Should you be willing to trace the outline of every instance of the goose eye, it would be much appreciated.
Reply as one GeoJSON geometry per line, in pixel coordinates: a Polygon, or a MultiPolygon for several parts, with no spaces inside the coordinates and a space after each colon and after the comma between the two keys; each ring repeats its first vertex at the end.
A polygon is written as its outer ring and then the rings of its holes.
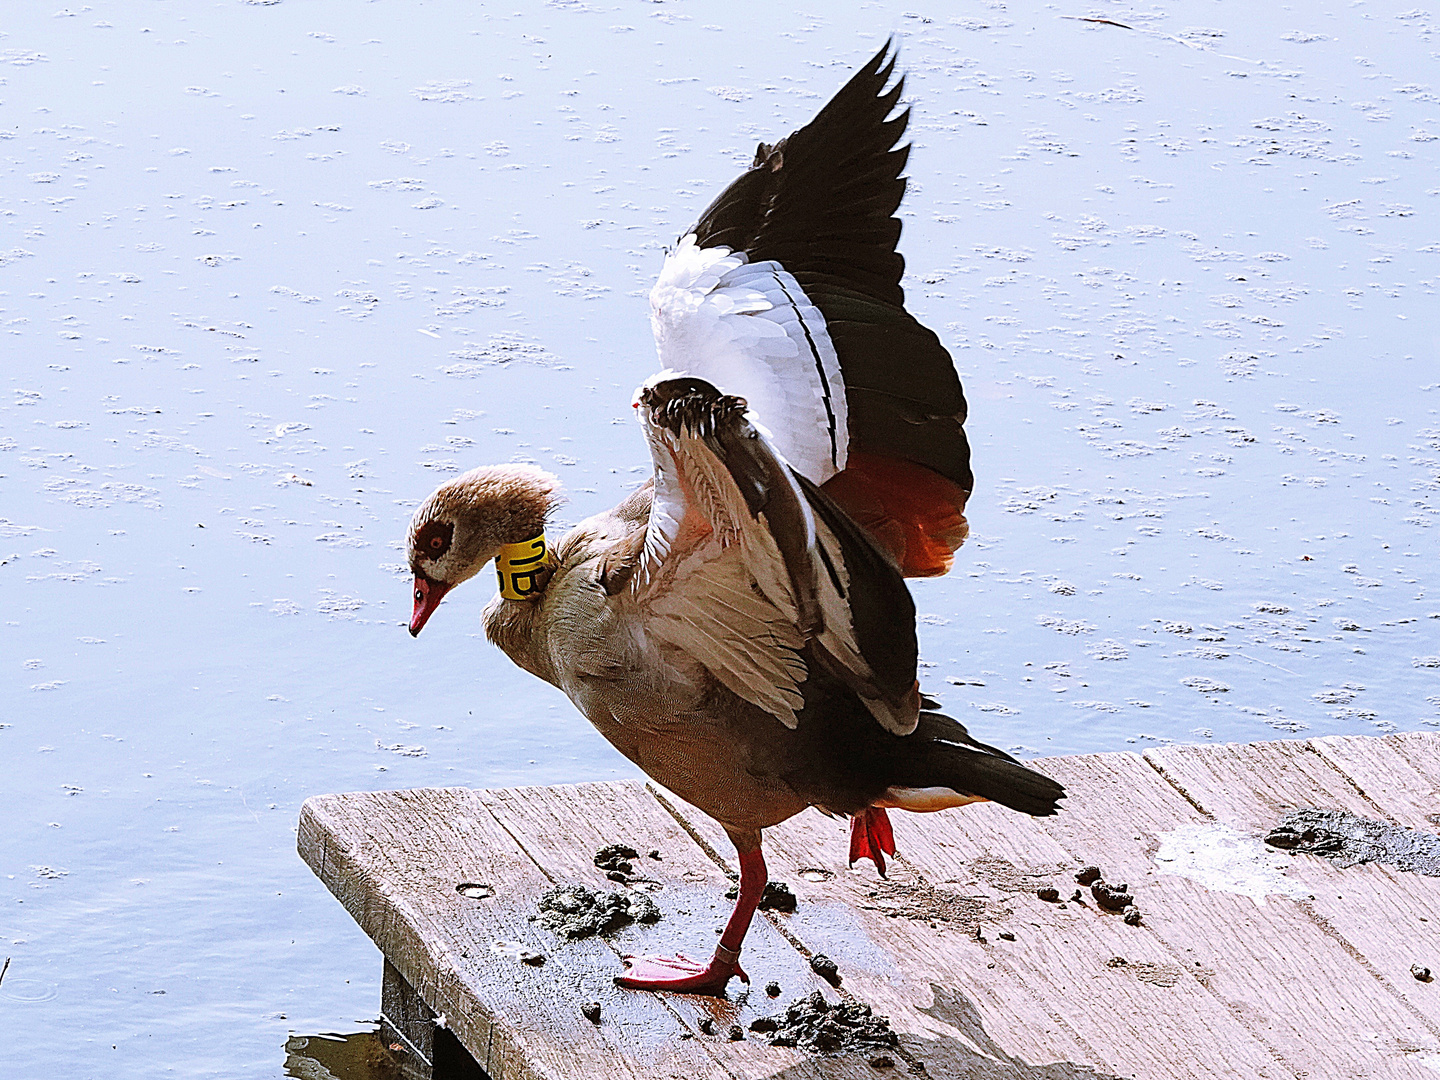
{"type": "Polygon", "coordinates": [[[431,521],[421,527],[414,539],[414,547],[417,552],[423,552],[423,558],[432,559],[443,557],[449,550],[453,538],[454,524],[447,522],[431,521]]]}
{"type": "Polygon", "coordinates": [[[425,597],[423,591],[417,587],[414,592],[414,600],[417,604],[422,603],[425,597]]]}

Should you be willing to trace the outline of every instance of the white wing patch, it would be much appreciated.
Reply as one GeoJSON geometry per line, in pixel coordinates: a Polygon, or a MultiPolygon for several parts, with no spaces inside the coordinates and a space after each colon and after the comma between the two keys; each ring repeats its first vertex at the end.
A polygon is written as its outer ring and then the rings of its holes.
{"type": "Polygon", "coordinates": [[[744,254],[723,247],[700,248],[691,233],[667,257],[651,295],[651,320],[661,366],[708,380],[724,392],[745,398],[784,459],[818,485],[845,467],[849,440],[847,407],[839,360],[820,311],[808,300],[799,284],[776,260],[748,263],[744,254]]]}

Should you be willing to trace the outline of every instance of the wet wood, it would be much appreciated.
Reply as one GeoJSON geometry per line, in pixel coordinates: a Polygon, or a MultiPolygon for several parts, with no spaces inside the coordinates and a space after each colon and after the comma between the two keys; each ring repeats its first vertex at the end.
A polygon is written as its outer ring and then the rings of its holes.
{"type": "MultiPolygon", "coordinates": [[[[1416,980],[1409,965],[1440,969],[1440,878],[1263,849],[1257,842],[1290,808],[1344,809],[1372,820],[1430,831],[1440,826],[1440,734],[1158,749],[1037,762],[1070,789],[1064,813],[1035,821],[986,804],[927,816],[892,813],[901,854],[885,882],[865,863],[847,870],[845,825],[810,811],[765,833],[770,877],[789,883],[801,903],[795,914],[763,913],[745,943],[749,994],[737,980],[727,1001],[621,991],[611,983],[626,952],[709,954],[726,915],[734,852],[719,827],[669,794],[635,782],[473,792],[457,789],[326,796],[307,801],[300,820],[300,852],[381,949],[387,965],[387,1004],[418,1058],[431,1051],[425,1025],[434,1014],[493,1080],[527,1077],[840,1078],[881,1075],[864,1054],[825,1059],[726,1034],[814,989],[863,1001],[890,1018],[902,1041],[894,1073],[998,1080],[1341,1076],[1434,1078],[1440,1068],[1440,983],[1416,980]],[[609,939],[564,943],[529,920],[540,894],[555,882],[619,889],[592,863],[595,850],[614,841],[636,847],[638,882],[666,913],[658,925],[629,927],[609,939]],[[1221,878],[1196,880],[1158,857],[1178,836],[1219,849],[1264,851],[1285,895],[1244,895],[1221,878]],[[1113,882],[1126,882],[1144,916],[1137,926],[1099,909],[1087,888],[1075,903],[1075,870],[1093,863],[1113,882]],[[807,961],[822,951],[838,962],[844,980],[838,992],[817,979],[807,961]],[[495,893],[477,900],[456,890],[465,883],[488,885],[495,893]],[[580,1016],[585,1001],[602,1003],[599,1026],[580,1016]],[[521,948],[546,956],[538,968],[519,961],[521,948]],[[1065,906],[1035,896],[1047,884],[1058,890],[1065,906]],[[777,1002],[763,994],[772,979],[784,988],[777,1002]]],[[[429,1061],[415,1060],[413,1076],[428,1076],[429,1061]]]]}
{"type": "MultiPolygon", "coordinates": [[[[1434,831],[1417,809],[1438,796],[1433,784],[1412,766],[1398,745],[1381,738],[1331,738],[1304,743],[1274,742],[1244,746],[1176,747],[1147,754],[1208,812],[1240,831],[1261,835],[1288,810],[1303,807],[1344,809],[1371,820],[1434,831]]],[[[1411,976],[1410,965],[1433,966],[1427,958],[1440,957],[1440,879],[1401,871],[1377,864],[1342,867],[1327,859],[1297,853],[1285,873],[1308,888],[1312,897],[1295,905],[1321,933],[1363,965],[1372,979],[1368,982],[1378,1013],[1387,1013],[1384,997],[1403,1003],[1420,1028],[1413,1036],[1440,1040],[1440,994],[1411,976]]]]}

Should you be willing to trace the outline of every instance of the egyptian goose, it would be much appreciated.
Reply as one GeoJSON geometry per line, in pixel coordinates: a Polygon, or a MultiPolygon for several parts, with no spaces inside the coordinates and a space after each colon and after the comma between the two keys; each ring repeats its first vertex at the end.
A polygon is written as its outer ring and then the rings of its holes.
{"type": "Polygon", "coordinates": [[[629,957],[621,986],[718,994],[740,969],[740,947],[767,881],[760,831],[812,806],[852,818],[851,859],[871,857],[881,873],[895,849],[885,807],[927,812],[989,799],[1031,815],[1054,814],[1062,787],[974,738],[918,691],[914,605],[901,574],[943,574],[965,533],[963,506],[971,486],[963,394],[947,352],[903,307],[897,220],[905,150],[894,150],[906,117],[887,120],[901,86],[883,92],[894,66],[887,46],[802,130],[757,154],[756,164],[728,188],[668,257],[652,296],[652,319],[664,370],[641,386],[633,401],[651,453],[655,475],[619,505],[578,525],[550,549],[543,528],[560,495],[556,478],[530,465],[483,466],[442,485],[415,511],[408,538],[415,583],[411,635],[418,634],[448,591],[495,560],[501,589],[483,613],[486,636],[523,668],[562,690],[613,745],[647,774],[721,823],[738,850],[741,874],[738,900],[711,960],[629,957]]]}

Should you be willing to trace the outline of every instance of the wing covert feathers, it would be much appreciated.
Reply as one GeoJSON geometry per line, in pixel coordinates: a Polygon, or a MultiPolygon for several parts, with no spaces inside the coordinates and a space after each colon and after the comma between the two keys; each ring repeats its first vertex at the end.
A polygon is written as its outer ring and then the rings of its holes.
{"type": "Polygon", "coordinates": [[[720,393],[701,379],[660,375],[647,382],[638,397],[656,468],[655,499],[646,553],[663,552],[658,563],[630,579],[638,599],[649,608],[654,633],[700,662],[728,689],[794,727],[808,673],[807,655],[855,691],[885,729],[901,735],[913,729],[919,712],[913,603],[891,559],[813,484],[787,466],[744,412],[744,402],[720,393]]]}

